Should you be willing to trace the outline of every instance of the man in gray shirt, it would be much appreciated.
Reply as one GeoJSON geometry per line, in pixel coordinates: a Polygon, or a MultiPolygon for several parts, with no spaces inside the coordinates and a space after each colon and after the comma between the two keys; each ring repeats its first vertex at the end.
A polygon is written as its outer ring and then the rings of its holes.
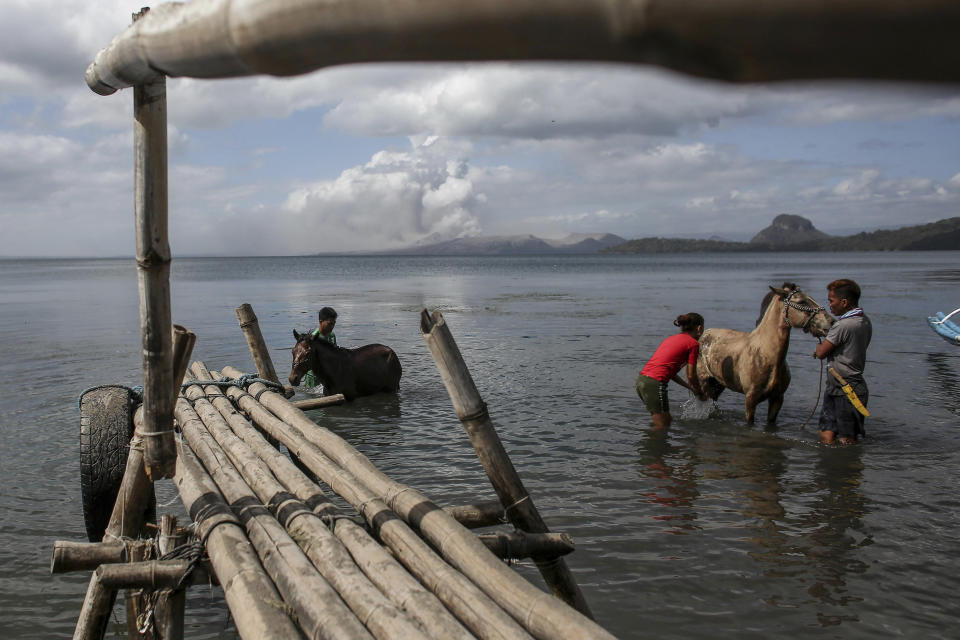
{"type": "MultiPolygon", "coordinates": [[[[828,364],[849,384],[865,407],[868,400],[868,390],[863,374],[866,358],[866,351],[872,336],[872,324],[859,305],[861,291],[856,282],[848,279],[838,279],[827,285],[829,309],[838,319],[818,346],[813,355],[820,359],[827,358],[828,364]]],[[[820,418],[820,438],[823,443],[832,444],[837,440],[842,444],[853,444],[864,434],[864,416],[854,407],[833,375],[828,375],[823,406],[820,418]]]]}

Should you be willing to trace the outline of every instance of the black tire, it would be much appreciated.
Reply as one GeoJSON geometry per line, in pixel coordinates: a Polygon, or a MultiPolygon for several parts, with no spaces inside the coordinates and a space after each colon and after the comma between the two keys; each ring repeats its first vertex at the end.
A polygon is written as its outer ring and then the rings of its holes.
{"type": "Polygon", "coordinates": [[[92,542],[101,542],[117,497],[125,470],[130,440],[133,434],[133,415],[135,408],[135,401],[130,391],[122,387],[105,387],[92,390],[83,395],[80,404],[81,417],[80,440],[80,477],[84,520],[88,539],[92,542]]]}

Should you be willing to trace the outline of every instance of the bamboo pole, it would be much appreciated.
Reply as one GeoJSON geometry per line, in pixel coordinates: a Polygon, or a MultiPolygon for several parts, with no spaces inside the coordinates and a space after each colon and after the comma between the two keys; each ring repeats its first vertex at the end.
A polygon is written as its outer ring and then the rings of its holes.
{"type": "Polygon", "coordinates": [[[300,625],[306,635],[311,638],[319,637],[333,639],[374,638],[349,609],[330,585],[316,570],[307,557],[258,498],[204,426],[199,416],[184,398],[177,403],[176,413],[184,436],[225,497],[243,521],[249,538],[268,573],[285,600],[295,612],[300,625]]]}
{"type": "MultiPolygon", "coordinates": [[[[419,638],[424,634],[402,611],[387,599],[356,565],[347,550],[326,525],[310,508],[296,498],[274,477],[269,468],[234,432],[219,409],[205,399],[204,392],[194,386],[187,390],[188,398],[193,401],[193,408],[206,426],[206,430],[226,454],[261,503],[269,508],[324,577],[336,590],[359,619],[376,638],[385,640],[392,639],[419,638]]],[[[247,422],[230,407],[224,407],[234,423],[247,422]]],[[[217,398],[215,403],[231,405],[225,398],[217,398]]],[[[187,415],[178,409],[178,417],[187,415]]]]}
{"type": "MultiPolygon", "coordinates": [[[[249,393],[237,387],[230,387],[225,391],[253,420],[259,427],[278,439],[314,473],[361,513],[381,541],[391,549],[401,563],[435,594],[464,625],[480,638],[530,638],[529,634],[496,603],[461,572],[450,566],[376,495],[368,489],[354,474],[355,469],[337,464],[324,454],[317,445],[307,440],[302,430],[291,425],[288,420],[279,418],[255,401],[249,393]]],[[[282,399],[286,406],[303,415],[278,394],[266,391],[259,397],[274,396],[282,399]]],[[[221,373],[234,377],[243,373],[226,366],[221,373]]],[[[267,388],[257,382],[249,387],[257,393],[267,388]]],[[[307,424],[301,427],[318,429],[317,425],[304,418],[307,424]]],[[[549,597],[540,591],[540,596],[549,597]]]]}
{"type": "MultiPolygon", "coordinates": [[[[392,480],[375,467],[367,458],[337,435],[317,425],[281,395],[268,390],[260,383],[250,385],[250,392],[259,395],[262,404],[287,427],[292,427],[297,433],[286,432],[278,439],[299,456],[302,450],[306,456],[313,445],[338,467],[347,471],[375,495],[381,497],[387,507],[416,527],[441,553],[445,559],[458,569],[501,607],[538,638],[594,637],[611,638],[610,634],[591,620],[535,587],[502,563],[470,532],[416,490],[392,480]]],[[[230,377],[238,377],[243,372],[226,366],[221,373],[230,377]]],[[[272,428],[263,424],[251,405],[250,417],[269,432],[272,428]]],[[[333,487],[329,478],[310,466],[322,479],[333,487]]],[[[365,506],[361,511],[370,522],[365,506]]],[[[344,498],[351,501],[349,497],[337,489],[344,498]]]]}
{"type": "Polygon", "coordinates": [[[116,595],[116,590],[105,587],[100,581],[98,574],[94,572],[91,577],[74,633],[73,640],[89,640],[103,638],[105,633],[109,618],[116,595]]]}
{"type": "Polygon", "coordinates": [[[800,0],[543,0],[411,0],[400,4],[391,0],[302,0],[280,3],[197,0],[183,5],[164,4],[114,38],[87,69],[86,80],[92,90],[103,95],[152,80],[158,74],[207,78],[269,74],[288,77],[333,65],[361,62],[499,60],[582,60],[654,64],[703,77],[742,82],[820,78],[868,78],[957,82],[960,57],[954,36],[960,29],[960,7],[952,0],[837,0],[829,3],[800,0]]]}
{"type": "MultiPolygon", "coordinates": [[[[518,528],[529,533],[548,533],[549,530],[525,488],[495,429],[483,402],[442,314],[435,312],[432,316],[424,309],[421,314],[421,331],[438,368],[455,410],[511,522],[518,528]]],[[[572,573],[563,560],[554,556],[534,556],[533,559],[552,592],[584,614],[591,617],[590,609],[572,573]]]]}
{"type": "Polygon", "coordinates": [[[291,404],[303,411],[320,408],[328,406],[344,404],[346,399],[343,394],[333,394],[333,395],[296,401],[291,404]]]}
{"type": "Polygon", "coordinates": [[[258,319],[250,304],[245,303],[235,309],[239,324],[248,344],[259,377],[275,382],[280,382],[259,327],[258,319]]]}
{"type": "MultiPolygon", "coordinates": [[[[83,570],[94,570],[102,564],[129,562],[128,545],[122,542],[80,543],[69,541],[55,541],[53,547],[50,572],[55,574],[83,570]]],[[[130,546],[152,546],[152,540],[139,540],[130,543],[130,546]]]]}
{"type": "MultiPolygon", "coordinates": [[[[232,430],[269,469],[284,486],[314,513],[328,520],[335,536],[345,547],[363,572],[387,597],[417,621],[432,638],[465,639],[473,637],[447,610],[436,596],[426,589],[415,579],[361,527],[350,519],[342,516],[339,511],[327,498],[321,489],[286,456],[269,443],[266,438],[235,411],[230,400],[215,397],[211,400],[232,430]]],[[[192,367],[199,380],[211,380],[215,377],[199,361],[192,367]]],[[[219,387],[205,387],[205,391],[215,396],[220,394],[219,387]]],[[[196,405],[196,395],[190,394],[196,405]]]]}
{"type": "MultiPolygon", "coordinates": [[[[183,640],[184,634],[184,621],[186,598],[186,589],[181,587],[179,581],[158,593],[154,616],[159,639],[164,640],[183,640]]],[[[157,543],[158,553],[162,557],[174,550],[181,544],[185,537],[177,528],[177,518],[170,514],[164,514],[161,519],[161,525],[157,543]]],[[[191,573],[190,578],[196,579],[198,572],[196,566],[191,573]]],[[[180,371],[180,378],[182,379],[185,369],[180,371]]]]}
{"type": "MultiPolygon", "coordinates": [[[[147,561],[131,562],[117,564],[103,564],[95,570],[102,584],[108,588],[115,589],[144,589],[148,590],[169,589],[177,586],[190,565],[188,560],[151,560],[147,561]]],[[[208,573],[200,566],[194,568],[191,576],[185,584],[201,584],[208,583],[208,573]]]]}
{"type": "Polygon", "coordinates": [[[462,525],[469,529],[474,529],[508,523],[508,521],[504,514],[504,509],[499,501],[489,501],[479,503],[464,505],[446,506],[442,508],[462,525]]]}
{"type": "Polygon", "coordinates": [[[172,363],[170,288],[169,277],[171,256],[168,242],[167,213],[167,124],[165,79],[161,77],[155,81],[134,87],[135,208],[136,250],[143,358],[144,418],[146,429],[144,433],[144,465],[147,476],[153,480],[172,477],[175,466],[176,451],[172,423],[174,374],[172,363]]]}
{"type": "Polygon", "coordinates": [[[216,485],[191,452],[185,448],[178,457],[174,480],[182,500],[191,518],[197,525],[199,539],[204,540],[207,553],[216,576],[223,588],[225,598],[240,636],[245,640],[257,640],[262,638],[300,640],[302,635],[287,613],[287,609],[273,583],[264,570],[244,531],[243,527],[223,499],[216,485]]]}
{"type": "Polygon", "coordinates": [[[481,534],[478,537],[491,552],[503,559],[517,559],[529,557],[557,557],[571,553],[575,548],[572,538],[566,533],[548,533],[536,534],[526,533],[520,530],[513,532],[500,532],[481,534]]]}

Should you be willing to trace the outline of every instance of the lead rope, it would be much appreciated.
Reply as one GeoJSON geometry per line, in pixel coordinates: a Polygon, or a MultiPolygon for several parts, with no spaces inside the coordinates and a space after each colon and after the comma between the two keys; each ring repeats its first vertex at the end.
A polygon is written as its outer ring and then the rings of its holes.
{"type": "MultiPolygon", "coordinates": [[[[803,430],[809,422],[818,408],[821,397],[823,385],[822,386],[824,364],[823,363],[823,359],[820,359],[820,371],[818,383],[818,394],[816,403],[810,414],[805,421],[799,428],[799,430],[803,430]]],[[[818,343],[822,343],[822,339],[818,337],[818,343]]]]}

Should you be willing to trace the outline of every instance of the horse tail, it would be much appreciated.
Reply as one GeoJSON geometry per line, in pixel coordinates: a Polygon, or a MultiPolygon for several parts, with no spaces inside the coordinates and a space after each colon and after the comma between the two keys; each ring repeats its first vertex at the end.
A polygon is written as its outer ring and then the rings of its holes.
{"type": "Polygon", "coordinates": [[[387,369],[392,375],[395,371],[395,378],[392,382],[393,390],[399,390],[399,382],[402,375],[402,367],[398,357],[393,349],[388,348],[386,363],[387,369]]]}

